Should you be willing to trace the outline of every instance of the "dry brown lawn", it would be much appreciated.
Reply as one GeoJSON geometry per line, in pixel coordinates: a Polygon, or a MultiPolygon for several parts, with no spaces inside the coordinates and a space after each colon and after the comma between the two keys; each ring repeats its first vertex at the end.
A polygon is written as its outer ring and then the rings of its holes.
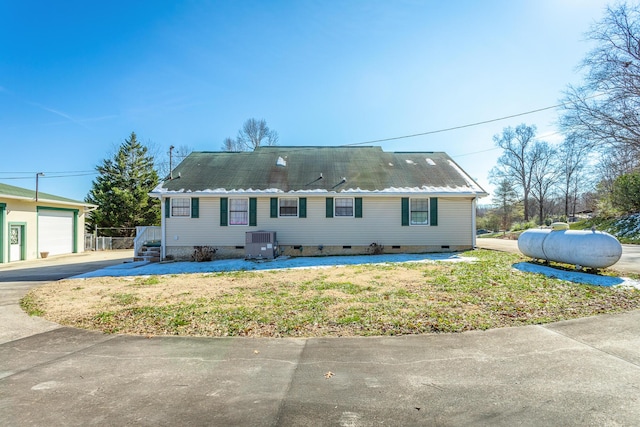
{"type": "Polygon", "coordinates": [[[596,287],[566,282],[515,270],[510,265],[523,259],[517,255],[475,250],[471,255],[478,258],[477,262],[451,264],[441,263],[412,263],[389,265],[368,265],[322,268],[140,277],[77,279],[59,281],[32,290],[22,301],[24,310],[60,324],[112,333],[154,335],[228,336],[251,336],[258,337],[388,335],[460,331],[550,322],[565,319],[640,308],[640,290],[596,287]]]}

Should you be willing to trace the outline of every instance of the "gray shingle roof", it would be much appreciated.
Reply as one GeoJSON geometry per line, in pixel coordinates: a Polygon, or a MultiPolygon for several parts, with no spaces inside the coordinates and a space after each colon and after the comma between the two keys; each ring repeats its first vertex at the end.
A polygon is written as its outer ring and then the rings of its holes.
{"type": "Polygon", "coordinates": [[[379,147],[328,147],[272,146],[259,148],[252,152],[193,152],[174,169],[172,180],[165,180],[152,193],[191,191],[196,192],[277,191],[288,192],[312,192],[316,191],[333,192],[430,192],[486,195],[485,191],[466,174],[445,152],[385,152],[379,147]]]}

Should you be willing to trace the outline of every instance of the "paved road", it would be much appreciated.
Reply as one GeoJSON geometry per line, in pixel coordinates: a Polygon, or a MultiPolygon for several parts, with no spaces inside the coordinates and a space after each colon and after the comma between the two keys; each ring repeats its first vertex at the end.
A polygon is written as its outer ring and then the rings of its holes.
{"type": "MultiPolygon", "coordinates": [[[[640,411],[640,311],[544,325],[464,333],[397,337],[292,339],[268,339],[145,337],[110,335],[57,326],[0,343],[0,417],[2,426],[100,426],[123,425],[148,426],[200,425],[207,426],[422,426],[426,425],[531,426],[639,425],[640,411]]],[[[38,267],[28,267],[15,277],[13,271],[0,268],[0,275],[17,281],[0,281],[3,309],[0,324],[5,329],[6,305],[17,305],[17,295],[46,276],[38,267]]],[[[13,327],[19,329],[27,315],[15,311],[13,327]]],[[[83,267],[71,265],[69,271],[76,272],[83,267]]],[[[49,270],[56,278],[62,270],[49,270]]]]}
{"type": "MultiPolygon", "coordinates": [[[[610,269],[625,273],[635,273],[640,274],[640,245],[635,245],[623,244],[622,246],[623,250],[622,257],[617,263],[610,267],[610,269]]],[[[475,240],[478,248],[504,251],[508,252],[521,253],[518,249],[516,240],[509,240],[490,238],[479,238],[475,240]]]]}
{"type": "Polygon", "coordinates": [[[119,263],[132,260],[133,251],[102,251],[100,252],[88,252],[80,254],[52,257],[44,259],[14,263],[8,263],[0,264],[0,326],[0,343],[2,343],[31,335],[42,331],[55,329],[61,326],[37,317],[30,317],[25,315],[18,305],[19,301],[27,292],[31,288],[39,285],[95,270],[119,263]]]}

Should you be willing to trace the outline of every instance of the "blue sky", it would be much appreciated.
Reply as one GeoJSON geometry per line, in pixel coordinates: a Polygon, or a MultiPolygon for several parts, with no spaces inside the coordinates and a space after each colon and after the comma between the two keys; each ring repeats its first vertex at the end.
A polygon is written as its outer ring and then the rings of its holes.
{"type": "MultiPolygon", "coordinates": [[[[281,135],[279,145],[343,145],[429,132],[508,116],[559,104],[567,84],[580,84],[579,63],[591,46],[583,38],[592,23],[601,19],[607,2],[586,0],[384,1],[68,1],[0,0],[0,182],[35,190],[35,173],[45,172],[39,183],[39,190],[82,201],[91,188],[96,166],[109,157],[132,131],[164,158],[170,145],[205,151],[219,151],[224,137],[234,136],[247,118],[262,118],[281,135]]],[[[506,126],[537,125],[539,138],[556,143],[561,138],[556,129],[557,110],[551,110],[452,131],[377,143],[386,151],[445,151],[487,190],[491,190],[487,175],[500,153],[491,139],[506,126]]]]}

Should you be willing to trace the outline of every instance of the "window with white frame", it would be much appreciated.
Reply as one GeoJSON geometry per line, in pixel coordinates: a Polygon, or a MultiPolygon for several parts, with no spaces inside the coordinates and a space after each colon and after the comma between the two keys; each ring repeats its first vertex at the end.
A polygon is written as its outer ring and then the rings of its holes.
{"type": "Polygon", "coordinates": [[[335,201],[334,208],[334,216],[339,217],[354,217],[354,199],[352,198],[336,197],[334,201],[335,201]]]}
{"type": "Polygon", "coordinates": [[[279,217],[298,217],[298,198],[279,198],[279,217]]]}
{"type": "Polygon", "coordinates": [[[412,198],[410,201],[410,225],[429,225],[429,198],[412,198]]]}
{"type": "Polygon", "coordinates": [[[231,198],[233,199],[229,199],[229,225],[248,225],[249,211],[249,200],[245,198],[241,199],[235,199],[231,198]]]}
{"type": "Polygon", "coordinates": [[[171,217],[191,217],[191,198],[171,198],[171,217]]]}

